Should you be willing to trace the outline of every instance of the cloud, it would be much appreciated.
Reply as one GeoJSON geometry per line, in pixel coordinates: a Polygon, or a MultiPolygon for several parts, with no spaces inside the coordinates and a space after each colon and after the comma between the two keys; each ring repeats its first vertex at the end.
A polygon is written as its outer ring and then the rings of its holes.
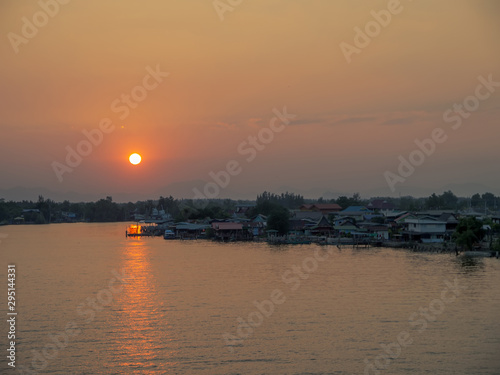
{"type": "Polygon", "coordinates": [[[374,122],[378,120],[379,119],[375,116],[352,116],[350,117],[344,118],[340,120],[336,120],[331,124],[333,125],[337,125],[350,124],[359,123],[374,122]]]}
{"type": "Polygon", "coordinates": [[[235,123],[231,123],[223,122],[220,121],[213,124],[211,124],[210,128],[216,130],[225,130],[230,131],[235,130],[237,126],[235,123]]]}
{"type": "Polygon", "coordinates": [[[408,117],[404,118],[395,118],[387,120],[382,123],[382,125],[406,125],[415,123],[417,119],[415,118],[417,117],[408,117]]]}
{"type": "Polygon", "coordinates": [[[264,120],[261,118],[251,118],[247,120],[247,126],[253,129],[259,129],[263,126],[265,125],[264,120]]]}

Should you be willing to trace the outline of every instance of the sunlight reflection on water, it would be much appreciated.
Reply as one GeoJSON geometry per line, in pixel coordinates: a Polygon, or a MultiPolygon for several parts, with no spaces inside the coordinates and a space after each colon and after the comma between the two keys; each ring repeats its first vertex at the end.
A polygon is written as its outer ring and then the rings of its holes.
{"type": "Polygon", "coordinates": [[[53,334],[60,332],[69,321],[77,322],[81,330],[40,373],[57,374],[321,374],[363,374],[365,357],[371,359],[382,353],[381,344],[393,342],[401,330],[408,330],[415,340],[381,374],[498,374],[500,367],[500,296],[496,286],[500,284],[500,261],[496,259],[466,259],[447,254],[426,254],[390,249],[354,249],[305,245],[273,247],[263,243],[238,243],[222,244],[205,241],[165,241],[161,238],[123,238],[124,224],[65,224],[31,227],[25,226],[9,227],[9,241],[1,242],[4,250],[15,256],[18,275],[19,307],[19,363],[31,363],[33,349],[41,353],[53,334]],[[254,302],[268,299],[274,289],[280,289],[286,298],[233,352],[229,351],[222,337],[224,333],[237,335],[238,319],[246,319],[256,308],[254,302]],[[447,279],[452,282],[456,278],[468,288],[420,334],[409,323],[409,316],[439,297],[447,279]],[[106,288],[114,270],[125,272],[127,281],[109,305],[96,310],[92,322],[86,323],[76,308],[106,288]],[[317,250],[323,255],[327,248],[332,254],[302,281],[295,291],[281,277],[295,265],[299,266],[317,250]]]}

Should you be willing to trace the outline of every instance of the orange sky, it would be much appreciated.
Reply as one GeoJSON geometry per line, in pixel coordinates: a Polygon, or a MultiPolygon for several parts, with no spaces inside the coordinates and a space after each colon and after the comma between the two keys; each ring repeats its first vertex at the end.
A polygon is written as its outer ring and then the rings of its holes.
{"type": "MultiPolygon", "coordinates": [[[[468,194],[473,183],[500,195],[498,131],[500,108],[500,86],[455,131],[443,119],[444,112],[474,93],[480,76],[500,81],[500,6],[496,0],[401,0],[401,12],[392,15],[388,25],[348,63],[339,45],[343,42],[354,45],[355,27],[363,28],[374,19],[371,12],[388,8],[388,1],[320,0],[244,0],[220,18],[211,1],[193,0],[108,0],[72,0],[54,10],[53,0],[43,0],[55,14],[31,37],[13,48],[11,32],[23,38],[23,17],[30,21],[42,8],[37,1],[8,0],[0,2],[0,83],[0,121],[1,139],[0,190],[19,186],[105,195],[125,193],[142,198],[156,194],[193,197],[192,188],[211,180],[209,172],[223,170],[229,160],[237,160],[242,170],[220,193],[220,197],[251,197],[265,189],[276,191],[284,188],[316,197],[327,191],[369,195],[426,194],[452,185],[468,194]],[[414,140],[428,138],[436,127],[445,129],[449,138],[392,192],[384,176],[385,171],[397,172],[399,155],[406,157],[416,148],[414,140]],[[84,139],[82,131],[96,129],[103,118],[109,118],[116,128],[59,182],[52,163],[65,163],[66,146],[74,148],[84,139]],[[249,137],[257,135],[284,106],[297,117],[248,163],[237,147],[249,137]],[[142,83],[148,67],[170,73],[122,121],[110,105],[142,83]],[[128,163],[128,154],[139,151],[144,161],[135,168],[128,163]]],[[[44,22],[43,15],[38,14],[38,22],[44,22]]]]}

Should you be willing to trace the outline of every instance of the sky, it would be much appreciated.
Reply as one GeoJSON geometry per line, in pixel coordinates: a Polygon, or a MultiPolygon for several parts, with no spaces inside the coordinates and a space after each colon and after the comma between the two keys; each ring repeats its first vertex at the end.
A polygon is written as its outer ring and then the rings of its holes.
{"type": "Polygon", "coordinates": [[[500,2],[493,0],[392,0],[388,1],[334,0],[106,0],[44,0],[38,1],[6,0],[0,1],[0,195],[49,190],[56,200],[71,193],[95,197],[113,196],[123,200],[155,198],[159,195],[192,198],[198,193],[209,198],[251,198],[263,191],[292,191],[312,197],[359,193],[363,196],[427,195],[450,188],[462,196],[487,190],[500,195],[499,159],[500,77],[500,2]],[[133,151],[142,155],[142,162],[135,167],[127,161],[133,151]],[[94,134],[92,145],[83,132],[94,134]]]}

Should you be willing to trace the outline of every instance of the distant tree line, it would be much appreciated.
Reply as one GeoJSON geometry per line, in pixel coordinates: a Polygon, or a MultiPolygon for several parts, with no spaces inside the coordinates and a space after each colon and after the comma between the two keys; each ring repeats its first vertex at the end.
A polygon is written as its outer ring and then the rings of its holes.
{"type": "Polygon", "coordinates": [[[451,191],[447,191],[440,195],[434,193],[427,198],[423,198],[403,197],[399,199],[399,208],[410,211],[416,211],[424,209],[435,210],[454,210],[456,211],[470,209],[483,211],[486,209],[492,211],[498,211],[500,208],[500,198],[491,193],[475,194],[470,197],[458,197],[451,191]]]}
{"type": "MultiPolygon", "coordinates": [[[[271,217],[270,223],[282,223],[276,226],[280,231],[284,231],[286,225],[283,218],[289,214],[289,210],[296,209],[306,203],[336,203],[344,209],[350,206],[367,205],[373,199],[362,199],[359,193],[354,193],[351,197],[341,196],[336,199],[329,199],[320,198],[316,200],[306,199],[301,195],[287,192],[278,194],[265,191],[258,195],[255,201],[223,199],[200,200],[184,199],[176,199],[171,196],[167,197],[160,196],[158,200],[151,200],[123,203],[114,202],[110,195],[95,202],[87,202],[73,203],[68,201],[58,202],[39,196],[37,201],[28,201],[24,200],[19,202],[7,201],[0,198],[0,224],[20,222],[40,224],[70,221],[103,222],[129,221],[140,215],[147,217],[151,216],[154,210],[163,211],[175,221],[200,220],[208,218],[215,219],[227,219],[232,215],[237,205],[254,203],[253,207],[246,212],[247,218],[252,218],[260,214],[271,217]]],[[[470,197],[457,197],[452,191],[447,191],[439,195],[435,193],[426,198],[418,198],[407,196],[397,198],[387,197],[375,197],[391,203],[399,210],[412,212],[424,210],[452,210],[456,211],[468,209],[477,210],[483,212],[487,210],[496,212],[500,211],[500,198],[491,193],[475,194],[470,197]]]]}
{"type": "Polygon", "coordinates": [[[0,198],[0,222],[6,223],[19,222],[22,217],[22,222],[40,224],[69,221],[110,222],[129,220],[131,212],[135,211],[135,204],[127,203],[120,204],[113,202],[111,197],[107,197],[96,202],[76,203],[71,203],[68,201],[58,202],[39,196],[38,201],[7,202],[0,198]]]}
{"type": "Polygon", "coordinates": [[[139,216],[150,218],[155,210],[162,211],[176,221],[195,220],[209,218],[225,219],[229,217],[229,213],[234,210],[238,203],[250,203],[246,201],[236,201],[228,199],[215,199],[208,202],[198,202],[188,199],[176,199],[171,196],[167,197],[162,196],[156,200],[151,200],[123,203],[114,202],[110,195],[95,202],[86,202],[72,203],[68,201],[58,202],[39,196],[38,201],[23,201],[19,202],[9,201],[0,198],[0,224],[17,223],[25,223],[40,224],[77,221],[92,222],[113,222],[130,221],[139,216]]]}
{"type": "Polygon", "coordinates": [[[265,191],[263,193],[257,196],[256,203],[257,205],[266,203],[270,203],[277,204],[286,208],[291,209],[296,208],[302,205],[305,201],[303,196],[299,194],[290,193],[288,192],[280,194],[276,194],[265,191]]]}

